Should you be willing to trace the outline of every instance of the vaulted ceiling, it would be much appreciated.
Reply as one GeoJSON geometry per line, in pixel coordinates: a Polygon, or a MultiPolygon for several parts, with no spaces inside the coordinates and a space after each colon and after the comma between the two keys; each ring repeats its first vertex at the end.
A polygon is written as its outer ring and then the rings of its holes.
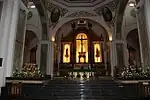
{"type": "Polygon", "coordinates": [[[52,3],[58,5],[58,4],[63,6],[66,7],[89,7],[102,6],[112,1],[115,1],[113,0],[47,0],[47,1],[52,3]]]}
{"type": "MultiPolygon", "coordinates": [[[[63,5],[67,7],[94,7],[94,6],[98,5],[104,2],[108,1],[108,0],[53,0],[54,1],[63,5]]],[[[110,2],[111,0],[109,0],[110,2]]],[[[52,0],[51,0],[52,1],[52,0]]]]}

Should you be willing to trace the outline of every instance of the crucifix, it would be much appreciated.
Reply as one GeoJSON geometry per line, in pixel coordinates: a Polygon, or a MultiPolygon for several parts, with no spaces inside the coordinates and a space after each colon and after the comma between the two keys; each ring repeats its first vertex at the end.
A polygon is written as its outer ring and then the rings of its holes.
{"type": "Polygon", "coordinates": [[[79,61],[80,63],[80,59],[83,58],[84,58],[84,64],[86,61],[85,62],[86,55],[85,57],[86,52],[83,51],[83,45],[84,47],[83,40],[85,40],[83,37],[83,35],[81,35],[81,40],[80,38],[81,44],[81,49],[80,47],[81,51],[80,53],[79,51],[79,61]]]}
{"type": "Polygon", "coordinates": [[[81,42],[81,53],[83,53],[83,42],[84,38],[83,40],[83,35],[81,35],[81,40],[80,38],[81,42]]]}

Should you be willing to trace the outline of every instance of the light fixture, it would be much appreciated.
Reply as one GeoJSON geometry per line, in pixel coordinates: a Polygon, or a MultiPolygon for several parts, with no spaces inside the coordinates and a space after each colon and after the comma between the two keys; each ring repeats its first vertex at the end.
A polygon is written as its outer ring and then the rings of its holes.
{"type": "Polygon", "coordinates": [[[109,36],[109,41],[112,41],[112,36],[109,36]]]}
{"type": "Polygon", "coordinates": [[[54,42],[55,40],[54,36],[53,38],[52,36],[51,41],[54,42]]]}
{"type": "Polygon", "coordinates": [[[35,8],[35,5],[31,5],[30,8],[35,8]]]}
{"type": "Polygon", "coordinates": [[[135,7],[135,5],[136,5],[134,1],[130,1],[129,4],[130,7],[135,7]]]}

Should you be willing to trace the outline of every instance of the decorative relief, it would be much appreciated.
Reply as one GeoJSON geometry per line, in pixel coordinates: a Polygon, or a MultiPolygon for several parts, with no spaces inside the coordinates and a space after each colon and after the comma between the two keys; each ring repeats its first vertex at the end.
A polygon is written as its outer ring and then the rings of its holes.
{"type": "Polygon", "coordinates": [[[114,0],[109,3],[95,9],[94,10],[96,13],[97,14],[101,16],[102,14],[103,9],[104,7],[108,7],[111,11],[113,15],[112,21],[107,24],[112,25],[114,26],[115,20],[115,12],[117,7],[118,1],[119,0],[114,0]]]}
{"type": "Polygon", "coordinates": [[[66,17],[88,17],[97,16],[97,15],[89,12],[83,11],[78,11],[80,12],[76,12],[69,15],[66,17]]]}
{"type": "Polygon", "coordinates": [[[54,8],[56,8],[60,10],[60,15],[63,16],[68,12],[68,10],[64,8],[62,8],[49,2],[46,2],[48,3],[44,3],[46,4],[46,8],[47,8],[49,12],[52,12],[54,8]]]}
{"type": "Polygon", "coordinates": [[[107,4],[106,4],[103,6],[99,7],[93,10],[99,15],[101,15],[102,11],[104,7],[108,7],[111,11],[115,11],[117,6],[117,2],[118,4],[117,0],[115,0],[111,2],[107,4]]]}

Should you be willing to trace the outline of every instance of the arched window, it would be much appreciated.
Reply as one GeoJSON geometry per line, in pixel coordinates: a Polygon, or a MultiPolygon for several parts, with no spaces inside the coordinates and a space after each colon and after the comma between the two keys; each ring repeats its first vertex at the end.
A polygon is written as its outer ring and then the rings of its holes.
{"type": "Polygon", "coordinates": [[[84,33],[79,33],[76,37],[76,63],[88,63],[88,38],[86,34],[84,33]]]}

